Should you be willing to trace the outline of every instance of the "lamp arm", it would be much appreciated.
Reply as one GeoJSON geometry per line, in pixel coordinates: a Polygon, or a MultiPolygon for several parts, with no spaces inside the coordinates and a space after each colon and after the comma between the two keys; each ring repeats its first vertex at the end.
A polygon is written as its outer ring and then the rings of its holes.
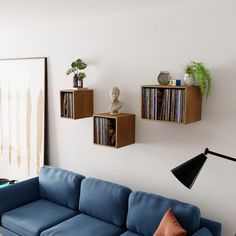
{"type": "Polygon", "coordinates": [[[204,153],[205,155],[209,154],[217,156],[228,160],[236,162],[236,159],[222,154],[210,151],[208,148],[206,148],[204,153]]]}

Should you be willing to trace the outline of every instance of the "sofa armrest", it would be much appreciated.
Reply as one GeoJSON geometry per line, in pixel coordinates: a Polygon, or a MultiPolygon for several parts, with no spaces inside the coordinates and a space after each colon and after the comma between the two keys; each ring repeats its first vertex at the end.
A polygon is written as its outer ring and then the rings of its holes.
{"type": "Polygon", "coordinates": [[[195,232],[192,236],[213,236],[211,232],[206,228],[204,228],[206,227],[202,228],[195,232]]]}
{"type": "Polygon", "coordinates": [[[3,188],[0,189],[0,220],[3,213],[26,204],[39,199],[40,198],[39,191],[39,186],[38,177],[36,177],[31,179],[11,185],[7,187],[3,188]]]}
{"type": "Polygon", "coordinates": [[[203,218],[201,218],[200,224],[200,228],[205,227],[211,232],[213,236],[221,236],[221,232],[222,228],[221,224],[217,222],[203,218]]]}

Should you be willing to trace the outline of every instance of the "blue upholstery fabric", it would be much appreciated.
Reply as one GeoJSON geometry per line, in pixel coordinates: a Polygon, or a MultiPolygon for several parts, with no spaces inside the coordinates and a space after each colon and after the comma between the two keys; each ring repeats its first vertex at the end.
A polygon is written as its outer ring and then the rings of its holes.
{"type": "Polygon", "coordinates": [[[200,224],[200,228],[203,227],[205,227],[209,229],[209,230],[213,235],[214,236],[221,236],[222,227],[220,223],[210,220],[202,218],[201,219],[200,224]]]}
{"type": "Polygon", "coordinates": [[[193,234],[193,236],[213,236],[211,232],[206,228],[204,228],[206,227],[202,228],[193,234]]]}
{"type": "Polygon", "coordinates": [[[0,226],[0,235],[3,236],[18,236],[20,235],[15,233],[11,231],[10,231],[7,229],[0,226]]]}
{"type": "Polygon", "coordinates": [[[61,169],[49,166],[45,166],[41,168],[39,179],[39,186],[40,194],[42,198],[70,208],[76,210],[78,209],[78,207],[80,187],[81,182],[84,177],[84,176],[68,171],[61,169]]]}
{"type": "Polygon", "coordinates": [[[195,206],[159,196],[142,192],[132,192],[129,188],[105,181],[92,178],[84,178],[83,176],[61,169],[48,166],[41,167],[40,177],[31,179],[0,189],[0,235],[9,236],[72,236],[152,236],[166,211],[171,208],[181,225],[188,231],[188,235],[197,236],[221,236],[221,223],[202,218],[200,218],[200,210],[195,206]],[[82,212],[80,215],[78,209],[82,212]]]}
{"type": "Polygon", "coordinates": [[[116,226],[100,220],[86,215],[84,214],[79,214],[79,215],[72,218],[43,232],[41,236],[90,236],[119,236],[122,234],[123,230],[120,228],[116,226]]]}
{"type": "Polygon", "coordinates": [[[21,206],[23,205],[39,199],[40,197],[39,195],[38,178],[33,178],[28,180],[3,188],[0,189],[0,220],[2,215],[5,212],[21,206]]]}
{"type": "Polygon", "coordinates": [[[105,181],[92,178],[87,178],[82,181],[79,208],[81,212],[116,225],[121,227],[125,227],[126,220],[128,207],[128,201],[129,195],[131,191],[129,188],[119,185],[105,181]]]}
{"type": "Polygon", "coordinates": [[[10,211],[3,214],[2,219],[2,226],[20,235],[25,236],[39,236],[40,232],[53,226],[71,217],[72,217],[79,213],[72,210],[50,202],[46,200],[40,200],[33,202],[23,206],[10,211]]]}
{"type": "Polygon", "coordinates": [[[174,214],[182,226],[190,235],[194,233],[199,227],[200,221],[200,213],[199,209],[195,206],[188,204],[180,202],[176,200],[165,198],[161,196],[156,195],[142,192],[134,192],[130,194],[129,203],[129,207],[127,221],[127,228],[132,231],[146,236],[152,236],[159,225],[161,220],[168,209],[171,208],[174,214]]]}
{"type": "Polygon", "coordinates": [[[142,236],[142,235],[134,233],[130,231],[126,231],[125,233],[120,236],[142,236]]]}

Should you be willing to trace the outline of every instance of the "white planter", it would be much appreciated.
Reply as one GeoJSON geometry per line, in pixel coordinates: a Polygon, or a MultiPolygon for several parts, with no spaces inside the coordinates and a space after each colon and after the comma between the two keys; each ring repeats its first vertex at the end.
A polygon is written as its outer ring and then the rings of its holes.
{"type": "Polygon", "coordinates": [[[184,78],[183,80],[185,85],[188,86],[193,86],[195,83],[195,79],[188,74],[186,74],[185,73],[184,78]]]}

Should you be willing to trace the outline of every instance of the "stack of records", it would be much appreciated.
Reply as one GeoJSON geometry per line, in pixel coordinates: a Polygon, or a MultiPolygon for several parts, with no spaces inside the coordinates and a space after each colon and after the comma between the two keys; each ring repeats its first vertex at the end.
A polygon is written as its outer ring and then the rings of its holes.
{"type": "Polygon", "coordinates": [[[94,142],[98,144],[106,145],[111,146],[115,146],[116,144],[116,123],[115,119],[112,119],[100,117],[95,117],[94,122],[94,142]]]}
{"type": "Polygon", "coordinates": [[[61,109],[62,114],[60,114],[64,117],[73,118],[73,93],[69,92],[65,92],[67,93],[63,93],[62,104],[62,111],[61,109]]]}
{"type": "Polygon", "coordinates": [[[167,121],[178,122],[180,123],[184,121],[184,109],[185,101],[184,103],[185,94],[185,90],[183,89],[169,89],[149,88],[143,88],[142,91],[142,117],[146,119],[159,120],[167,121]]]}

